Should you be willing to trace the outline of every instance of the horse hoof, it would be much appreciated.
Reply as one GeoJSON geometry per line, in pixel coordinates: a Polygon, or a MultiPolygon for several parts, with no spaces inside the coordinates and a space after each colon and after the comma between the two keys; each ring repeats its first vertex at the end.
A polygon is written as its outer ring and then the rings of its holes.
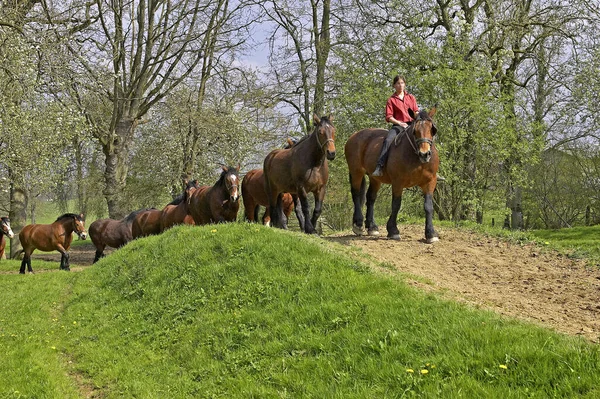
{"type": "Polygon", "coordinates": [[[395,234],[388,236],[388,239],[399,241],[401,240],[399,239],[401,239],[399,234],[395,234]]]}
{"type": "Polygon", "coordinates": [[[352,229],[354,233],[354,234],[358,236],[362,236],[364,233],[364,232],[363,228],[358,226],[355,224],[354,223],[352,229]]]}
{"type": "Polygon", "coordinates": [[[431,244],[439,241],[439,238],[437,237],[433,237],[428,239],[427,238],[426,243],[431,244]]]}
{"type": "Polygon", "coordinates": [[[380,234],[378,230],[376,229],[371,229],[373,230],[368,230],[368,235],[371,236],[379,236],[380,234]]]}
{"type": "Polygon", "coordinates": [[[270,221],[269,221],[265,223],[264,226],[269,227],[271,227],[271,225],[270,221]]]}

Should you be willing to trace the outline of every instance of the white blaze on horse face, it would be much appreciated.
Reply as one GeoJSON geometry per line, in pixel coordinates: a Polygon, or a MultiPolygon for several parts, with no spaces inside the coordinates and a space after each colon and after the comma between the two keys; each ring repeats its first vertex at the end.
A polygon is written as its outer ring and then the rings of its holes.
{"type": "Polygon", "coordinates": [[[231,190],[230,194],[233,200],[235,201],[239,198],[238,189],[237,178],[235,175],[231,175],[230,177],[231,181],[231,190]]]}
{"type": "Polygon", "coordinates": [[[8,229],[7,234],[8,237],[12,239],[13,237],[14,239],[14,234],[11,228],[7,224],[8,229]]]}

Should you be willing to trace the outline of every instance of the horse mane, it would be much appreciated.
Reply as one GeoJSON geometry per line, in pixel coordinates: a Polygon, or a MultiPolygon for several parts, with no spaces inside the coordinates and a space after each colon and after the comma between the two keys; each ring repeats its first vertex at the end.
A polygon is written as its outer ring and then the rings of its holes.
{"type": "Polygon", "coordinates": [[[176,197],[169,203],[166,205],[178,205],[182,202],[184,197],[184,193],[183,193],[181,194],[180,194],[176,197]]]}
{"type": "Polygon", "coordinates": [[[124,218],[123,219],[124,222],[130,223],[130,222],[132,223],[136,216],[140,213],[154,208],[144,208],[132,212],[124,218]]]}
{"type": "Polygon", "coordinates": [[[68,218],[73,218],[77,220],[81,220],[80,216],[76,214],[72,213],[66,213],[58,217],[55,221],[56,222],[57,222],[63,219],[68,218]]]}
{"type": "MultiPolygon", "coordinates": [[[[315,124],[314,128],[316,128],[311,132],[310,133],[303,136],[303,137],[296,141],[292,147],[283,147],[286,149],[294,147],[308,139],[315,131],[317,126],[315,124]]],[[[323,116],[320,118],[320,122],[321,121],[319,125],[326,123],[332,126],[333,126],[328,117],[329,116],[323,116]]]]}

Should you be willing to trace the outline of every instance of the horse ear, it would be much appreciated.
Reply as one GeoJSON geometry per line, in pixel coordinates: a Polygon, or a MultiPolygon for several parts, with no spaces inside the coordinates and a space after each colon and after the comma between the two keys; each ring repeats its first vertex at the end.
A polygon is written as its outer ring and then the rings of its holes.
{"type": "Polygon", "coordinates": [[[240,167],[241,169],[241,165],[239,162],[236,169],[239,173],[240,167]]]}
{"type": "Polygon", "coordinates": [[[85,215],[82,213],[81,212],[79,216],[81,220],[85,221],[85,215]]]}
{"type": "Polygon", "coordinates": [[[321,121],[319,117],[314,113],[313,114],[313,120],[315,124],[315,125],[319,125],[321,121]]]}
{"type": "Polygon", "coordinates": [[[409,116],[413,119],[417,119],[417,115],[413,109],[409,108],[408,111],[409,116]]]}
{"type": "Polygon", "coordinates": [[[334,121],[334,116],[331,114],[329,114],[328,117],[329,121],[332,122],[334,121]]]}
{"type": "Polygon", "coordinates": [[[437,103],[429,112],[429,114],[428,112],[429,117],[433,117],[436,113],[437,109],[436,110],[437,106],[437,103]]]}
{"type": "Polygon", "coordinates": [[[228,170],[226,165],[222,164],[221,166],[223,171],[226,172],[228,171],[226,170],[228,170]]]}

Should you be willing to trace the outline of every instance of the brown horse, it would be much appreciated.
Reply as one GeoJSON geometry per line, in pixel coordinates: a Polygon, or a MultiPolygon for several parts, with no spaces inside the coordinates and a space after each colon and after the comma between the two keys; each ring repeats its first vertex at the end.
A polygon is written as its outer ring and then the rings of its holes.
{"type": "Polygon", "coordinates": [[[190,181],[185,181],[186,187],[183,193],[166,206],[162,211],[160,219],[160,230],[161,232],[175,225],[182,224],[187,224],[194,225],[195,223],[193,218],[188,211],[192,193],[199,187],[197,179],[190,181]]]}
{"type": "Polygon", "coordinates": [[[68,213],[61,216],[52,224],[31,224],[24,227],[19,234],[20,242],[23,248],[20,252],[24,252],[24,256],[20,268],[20,273],[25,275],[25,267],[27,266],[29,272],[33,273],[31,262],[31,255],[35,249],[47,252],[57,250],[61,253],[61,259],[60,270],[70,270],[69,257],[68,251],[72,241],[72,233],[75,232],[80,238],[85,240],[87,236],[85,229],[83,213],[79,215],[68,213]]]}
{"type": "Polygon", "coordinates": [[[188,207],[189,211],[197,225],[227,222],[236,220],[239,207],[239,171],[240,165],[236,167],[228,166],[222,166],[222,172],[218,181],[212,186],[201,186],[192,193],[188,207]]]}
{"type": "Polygon", "coordinates": [[[315,224],[322,211],[322,204],[324,199],[329,173],[327,160],[333,160],[335,156],[335,128],[332,123],[333,119],[325,116],[321,118],[315,115],[313,116],[315,127],[313,132],[288,149],[277,149],[268,154],[264,161],[264,171],[267,194],[268,192],[271,219],[274,226],[287,229],[287,221],[282,208],[283,193],[287,192],[299,197],[304,218],[304,231],[310,234],[315,233],[315,224]],[[312,192],[315,197],[315,207],[311,219],[307,194],[312,192]]]}
{"type": "Polygon", "coordinates": [[[380,129],[364,129],[353,134],[348,140],[345,146],[345,154],[349,169],[352,199],[354,203],[353,230],[356,235],[363,235],[363,220],[362,207],[367,201],[366,226],[368,234],[374,236],[379,235],[378,228],[374,220],[374,205],[381,183],[392,184],[392,211],[387,223],[388,238],[399,240],[400,236],[397,224],[397,215],[400,208],[403,190],[418,185],[424,193],[424,207],[426,215],[425,237],[428,244],[439,240],[432,223],[433,205],[432,195],[436,186],[439,158],[433,140],[437,130],[432,120],[436,110],[435,106],[428,112],[421,110],[417,116],[409,109],[410,116],[414,119],[404,133],[400,133],[396,138],[396,145],[391,147],[388,159],[382,177],[372,177],[382,145],[388,131],[380,129]],[[364,174],[369,174],[370,184],[365,196],[366,179],[364,174]]]}
{"type": "Polygon", "coordinates": [[[4,255],[6,244],[6,240],[5,236],[12,239],[15,236],[10,226],[10,221],[8,217],[2,217],[0,220],[0,259],[2,259],[4,255]]]}
{"type": "Polygon", "coordinates": [[[157,235],[161,233],[161,227],[160,223],[162,214],[162,210],[158,210],[154,208],[150,208],[138,213],[135,217],[132,223],[132,239],[153,235],[157,235]]]}
{"type": "Polygon", "coordinates": [[[104,250],[106,246],[118,248],[124,245],[133,239],[132,232],[132,223],[137,214],[146,210],[147,209],[142,209],[133,212],[121,220],[108,219],[100,219],[95,221],[90,225],[89,230],[90,237],[96,249],[95,255],[93,263],[97,262],[100,258],[104,256],[104,250]]]}
{"type": "MultiPolygon", "coordinates": [[[[252,222],[258,222],[259,207],[262,205],[266,208],[262,218],[262,224],[269,225],[271,220],[268,196],[266,192],[264,174],[262,169],[253,169],[246,173],[242,181],[242,196],[244,207],[245,218],[252,222]]],[[[291,213],[298,198],[294,198],[288,193],[284,193],[282,199],[283,211],[287,219],[291,213]]],[[[296,214],[302,230],[304,223],[304,219],[299,206],[296,206],[296,214]]]]}

